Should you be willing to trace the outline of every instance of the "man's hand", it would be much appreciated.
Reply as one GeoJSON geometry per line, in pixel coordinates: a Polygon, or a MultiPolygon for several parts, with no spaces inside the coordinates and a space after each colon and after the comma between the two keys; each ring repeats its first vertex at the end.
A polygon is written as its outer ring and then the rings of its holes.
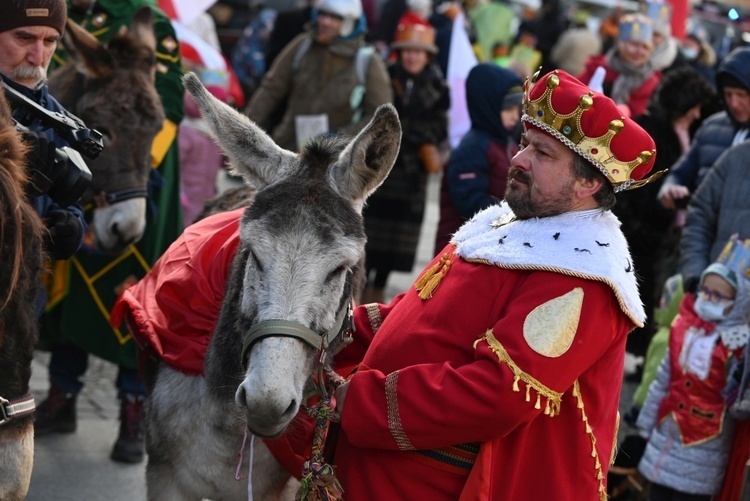
{"type": "Polygon", "coordinates": [[[687,187],[680,185],[669,185],[663,187],[658,196],[661,203],[665,208],[673,210],[677,208],[676,201],[690,196],[690,193],[687,187]]]}
{"type": "Polygon", "coordinates": [[[334,393],[334,397],[336,404],[335,410],[339,412],[339,413],[343,412],[344,403],[346,395],[348,388],[349,381],[346,381],[340,386],[336,389],[334,393]]]}
{"type": "Polygon", "coordinates": [[[31,181],[31,196],[38,196],[50,190],[52,185],[56,153],[56,146],[54,142],[49,140],[43,133],[32,131],[26,131],[22,135],[24,141],[30,147],[27,156],[28,172],[30,173],[31,181]]]}
{"type": "Polygon", "coordinates": [[[45,248],[49,254],[53,259],[60,260],[68,259],[73,256],[78,249],[82,241],[83,235],[83,227],[80,221],[74,213],[66,210],[52,210],[48,214],[44,221],[49,232],[45,236],[45,248]]]}

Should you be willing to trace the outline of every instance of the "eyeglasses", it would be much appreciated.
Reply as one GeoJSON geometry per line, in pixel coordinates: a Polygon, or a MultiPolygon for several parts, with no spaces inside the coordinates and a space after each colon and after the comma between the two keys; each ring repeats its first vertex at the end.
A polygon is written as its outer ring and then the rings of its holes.
{"type": "Polygon", "coordinates": [[[703,295],[706,299],[712,302],[729,301],[734,300],[734,296],[729,296],[722,294],[717,291],[708,288],[702,285],[699,289],[699,293],[703,295]]]}

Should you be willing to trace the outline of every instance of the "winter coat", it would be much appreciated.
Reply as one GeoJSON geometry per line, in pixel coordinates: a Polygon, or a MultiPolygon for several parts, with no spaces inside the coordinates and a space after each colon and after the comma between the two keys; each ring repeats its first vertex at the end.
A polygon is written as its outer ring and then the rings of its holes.
{"type": "Polygon", "coordinates": [[[466,81],[467,105],[472,124],[471,128],[452,153],[442,181],[440,200],[440,215],[436,239],[436,252],[444,248],[453,233],[467,220],[480,211],[494,204],[504,197],[510,165],[510,160],[517,150],[516,141],[513,132],[504,128],[500,116],[503,100],[510,89],[521,88],[521,79],[508,70],[489,64],[481,64],[472,69],[466,81]]]}
{"type": "Polygon", "coordinates": [[[732,234],[738,233],[741,240],[750,237],[750,202],[747,197],[750,192],[750,167],[747,161],[750,156],[750,142],[747,141],[728,150],[719,158],[696,191],[688,207],[687,217],[680,245],[681,252],[680,267],[686,290],[691,290],[691,285],[696,283],[704,269],[717,258],[732,234]]]}
{"type": "Polygon", "coordinates": [[[383,61],[375,54],[370,57],[365,80],[365,92],[359,109],[361,113],[358,120],[354,121],[356,110],[350,104],[351,93],[359,84],[355,69],[356,54],[364,39],[363,33],[352,38],[340,39],[329,45],[323,45],[313,41],[295,69],[294,64],[300,45],[308,43],[314,32],[308,31],[298,36],[289,43],[275,60],[246,109],[246,114],[264,128],[279,106],[287,105],[280,123],[271,132],[271,136],[278,145],[285,149],[294,151],[298,150],[294,118],[299,115],[312,115],[327,114],[329,131],[355,135],[369,122],[378,106],[392,101],[392,92],[387,71],[383,61]]]}
{"type": "Polygon", "coordinates": [[[402,125],[402,137],[399,155],[390,173],[378,190],[370,197],[363,213],[367,237],[366,254],[366,266],[381,271],[412,271],[425,207],[427,176],[426,169],[418,155],[419,147],[426,144],[437,145],[447,137],[447,111],[450,105],[449,89],[441,72],[436,64],[429,65],[417,76],[408,75],[398,62],[388,67],[394,90],[394,103],[402,125]]]}
{"type": "MultiPolygon", "coordinates": [[[[55,143],[58,148],[71,145],[55,129],[47,126],[34,116],[31,111],[21,107],[16,107],[13,111],[13,118],[21,124],[33,131],[43,133],[47,139],[55,143]]],[[[14,83],[10,79],[3,77],[3,79],[8,85],[45,109],[53,112],[64,113],[65,109],[49,92],[46,84],[35,90],[29,88],[25,86],[14,83]]],[[[87,226],[84,219],[81,207],[77,205],[72,205],[64,208],[50,199],[47,194],[31,198],[30,202],[39,216],[43,218],[53,210],[67,210],[74,214],[85,230],[87,226]]]]}
{"type": "MultiPolygon", "coordinates": [[[[637,117],[645,112],[650,97],[655,90],[661,77],[661,72],[654,71],[643,83],[640,87],[631,92],[627,103],[622,103],[627,105],[630,109],[631,117],[637,117]]],[[[584,72],[577,77],[582,82],[588,84],[597,68],[600,66],[606,68],[606,75],[603,84],[604,95],[611,96],[612,87],[619,74],[613,71],[607,64],[607,56],[605,54],[591,57],[586,63],[584,72]]]]}
{"type": "MultiPolygon", "coordinates": [[[[735,134],[740,126],[728,111],[721,111],[714,114],[704,121],[694,138],[691,146],[686,155],[676,162],[665,180],[664,185],[676,184],[687,187],[691,193],[698,187],[708,171],[721,154],[731,145],[735,134]]],[[[721,64],[717,73],[717,82],[722,73],[729,73],[741,81],[750,89],[750,51],[745,50],[730,53],[721,64]]]]}
{"type": "Polygon", "coordinates": [[[649,442],[637,469],[652,482],[689,494],[714,495],[719,489],[726,469],[734,433],[734,420],[727,416],[722,391],[726,385],[726,364],[730,351],[719,342],[712,348],[710,368],[704,381],[690,371],[682,369],[679,361],[686,342],[686,335],[692,327],[709,333],[714,331],[714,326],[703,321],[693,312],[694,295],[687,295],[681,304],[680,314],[673,324],[667,353],[659,367],[656,379],[652,384],[637,421],[638,429],[651,431],[649,442]]]}

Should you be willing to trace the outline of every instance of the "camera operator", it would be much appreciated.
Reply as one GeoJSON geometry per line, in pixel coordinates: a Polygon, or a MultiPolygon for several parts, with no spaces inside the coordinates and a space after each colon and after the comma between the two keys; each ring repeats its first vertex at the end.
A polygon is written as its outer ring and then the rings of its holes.
{"type": "MultiPolygon", "coordinates": [[[[4,0],[0,24],[0,76],[8,85],[49,111],[64,112],[62,105],[49,94],[46,80],[47,68],[63,33],[67,17],[65,0],[4,0]]],[[[77,251],[82,242],[85,231],[85,224],[82,210],[78,205],[61,206],[44,193],[29,193],[31,203],[44,221],[48,229],[45,238],[45,249],[52,259],[68,259],[77,251]]],[[[22,135],[29,146],[27,161],[30,167],[42,172],[51,172],[55,165],[56,148],[69,145],[54,129],[46,129],[40,120],[22,107],[14,107],[13,118],[29,130],[22,135]]]]}

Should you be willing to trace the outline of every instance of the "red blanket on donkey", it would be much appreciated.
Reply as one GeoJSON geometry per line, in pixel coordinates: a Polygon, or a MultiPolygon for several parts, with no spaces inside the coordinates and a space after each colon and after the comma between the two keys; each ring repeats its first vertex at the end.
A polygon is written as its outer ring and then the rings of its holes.
{"type": "MultiPolygon", "coordinates": [[[[124,291],[114,306],[110,322],[114,328],[127,321],[134,339],[147,355],[157,357],[174,369],[192,376],[199,376],[204,374],[203,361],[219,314],[232,261],[239,244],[239,221],[244,209],[217,214],[188,227],[155,264],[148,274],[137,283],[124,291]]],[[[313,420],[301,411],[290,426],[295,432],[285,434],[277,440],[263,440],[277,460],[296,478],[301,478],[303,464],[310,456],[313,420]]]]}

